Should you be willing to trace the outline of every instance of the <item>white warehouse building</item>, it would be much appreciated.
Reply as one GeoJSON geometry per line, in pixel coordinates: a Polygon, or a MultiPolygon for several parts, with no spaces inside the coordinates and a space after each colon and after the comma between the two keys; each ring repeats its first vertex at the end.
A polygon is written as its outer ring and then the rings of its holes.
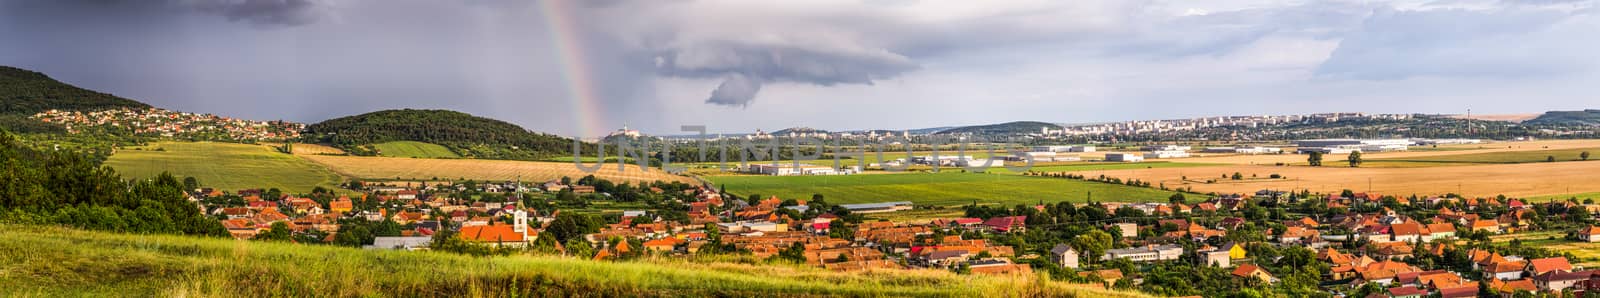
{"type": "Polygon", "coordinates": [[[1144,156],[1136,154],[1128,153],[1107,153],[1104,160],[1110,162],[1140,162],[1144,160],[1144,156]]]}
{"type": "Polygon", "coordinates": [[[1373,152],[1406,151],[1413,141],[1406,139],[1315,139],[1297,141],[1297,153],[1321,152],[1324,153],[1339,154],[1355,152],[1373,152]]]}

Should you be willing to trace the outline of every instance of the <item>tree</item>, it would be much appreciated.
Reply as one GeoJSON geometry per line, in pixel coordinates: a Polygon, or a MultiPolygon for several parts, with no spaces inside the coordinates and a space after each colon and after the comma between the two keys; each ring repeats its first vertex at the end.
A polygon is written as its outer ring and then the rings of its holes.
{"type": "Polygon", "coordinates": [[[1586,151],[1584,151],[1580,153],[1580,159],[1585,161],[1589,159],[1590,155],[1590,152],[1586,151]]]}
{"type": "Polygon", "coordinates": [[[1349,167],[1359,167],[1362,162],[1362,155],[1360,151],[1353,151],[1348,156],[1349,167]]]}
{"type": "Polygon", "coordinates": [[[1323,157],[1323,153],[1314,151],[1309,154],[1308,161],[1310,166],[1318,167],[1322,166],[1323,157]]]}
{"type": "Polygon", "coordinates": [[[1556,160],[1556,158],[1552,155],[1548,156],[1547,157],[1546,162],[1555,162],[1556,160]]]}
{"type": "Polygon", "coordinates": [[[291,237],[291,231],[285,222],[280,221],[273,223],[268,231],[257,235],[252,240],[271,241],[288,241],[291,237]]]}
{"type": "Polygon", "coordinates": [[[543,232],[564,243],[574,239],[579,239],[582,235],[592,233],[598,231],[599,225],[591,216],[567,212],[561,212],[550,224],[550,226],[543,232]]]}
{"type": "Polygon", "coordinates": [[[1242,180],[1243,178],[1242,174],[1239,172],[1235,172],[1231,177],[1232,180],[1242,180]]]}
{"type": "Polygon", "coordinates": [[[1181,193],[1176,193],[1176,191],[1173,195],[1169,196],[1169,202],[1173,204],[1185,204],[1186,202],[1186,197],[1181,193]]]}
{"type": "MultiPolygon", "coordinates": [[[[195,189],[200,189],[200,181],[192,176],[187,176],[184,179],[184,191],[195,191],[195,189]]],[[[1589,154],[1589,152],[1584,152],[1585,155],[1589,154]]],[[[1585,156],[1584,159],[1588,159],[1585,156]]]]}
{"type": "Polygon", "coordinates": [[[1072,239],[1070,246],[1083,253],[1083,257],[1089,260],[1099,260],[1099,257],[1105,253],[1112,245],[1112,236],[1100,230],[1091,230],[1072,239]]]}

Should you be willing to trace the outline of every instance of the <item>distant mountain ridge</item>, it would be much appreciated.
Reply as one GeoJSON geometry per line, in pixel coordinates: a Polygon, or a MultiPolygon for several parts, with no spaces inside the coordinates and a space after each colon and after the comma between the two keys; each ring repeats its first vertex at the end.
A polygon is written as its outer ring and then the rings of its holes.
{"type": "Polygon", "coordinates": [[[42,73],[8,66],[0,66],[0,114],[32,114],[53,109],[86,111],[119,108],[151,108],[148,104],[108,94],[85,89],[58,81],[42,73]]]}
{"type": "Polygon", "coordinates": [[[1553,111],[1547,112],[1531,120],[1524,121],[1523,124],[1546,125],[1577,125],[1600,126],[1600,109],[1587,109],[1580,111],[1553,111]]]}
{"type": "Polygon", "coordinates": [[[960,134],[964,133],[979,134],[1018,134],[1037,133],[1041,132],[1043,128],[1048,128],[1054,130],[1058,130],[1063,128],[1062,126],[1050,123],[1034,121],[1018,121],[996,124],[959,127],[940,131],[935,134],[960,134]]]}
{"type": "Polygon", "coordinates": [[[401,109],[403,110],[388,110],[332,119],[309,125],[303,134],[305,141],[332,144],[356,155],[371,155],[372,151],[370,145],[394,141],[415,141],[441,145],[464,157],[494,159],[532,160],[571,153],[572,139],[534,132],[508,122],[480,117],[458,111],[401,109]]]}

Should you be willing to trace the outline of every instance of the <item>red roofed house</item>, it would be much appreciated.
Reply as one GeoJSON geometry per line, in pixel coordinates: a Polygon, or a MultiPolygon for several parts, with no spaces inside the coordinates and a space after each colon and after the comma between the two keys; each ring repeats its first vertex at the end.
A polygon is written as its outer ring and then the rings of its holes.
{"type": "Polygon", "coordinates": [[[1584,241],[1589,242],[1600,242],[1600,226],[1589,226],[1579,231],[1578,238],[1584,241]]]}
{"type": "Polygon", "coordinates": [[[1534,259],[1529,261],[1529,265],[1528,270],[1531,275],[1538,275],[1553,271],[1564,272],[1569,272],[1574,268],[1565,257],[1549,257],[1551,258],[1534,259]]]}
{"type": "Polygon", "coordinates": [[[991,218],[983,224],[993,231],[1004,233],[1017,232],[1021,232],[1025,231],[1025,224],[1026,216],[1007,216],[1003,217],[997,217],[991,218]]]}
{"type": "Polygon", "coordinates": [[[461,228],[457,236],[468,242],[480,244],[514,247],[521,247],[530,243],[537,237],[537,233],[527,226],[527,214],[522,211],[515,211],[513,225],[493,224],[489,225],[465,226],[461,228]]]}
{"type": "Polygon", "coordinates": [[[1278,280],[1268,272],[1256,265],[1246,263],[1248,264],[1243,264],[1236,268],[1231,274],[1237,277],[1248,278],[1253,278],[1259,280],[1264,283],[1273,283],[1278,280]]]}

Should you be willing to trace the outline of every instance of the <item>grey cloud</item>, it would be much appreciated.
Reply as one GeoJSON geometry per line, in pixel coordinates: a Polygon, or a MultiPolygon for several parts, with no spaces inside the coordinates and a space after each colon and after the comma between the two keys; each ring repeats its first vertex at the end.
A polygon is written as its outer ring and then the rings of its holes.
{"type": "Polygon", "coordinates": [[[907,57],[883,50],[830,48],[815,46],[721,42],[707,42],[687,47],[664,50],[657,54],[657,72],[663,76],[701,78],[728,77],[706,102],[723,105],[748,105],[759,90],[761,84],[768,82],[790,82],[830,86],[840,84],[856,84],[871,85],[877,80],[888,79],[920,68],[907,57]]]}
{"type": "Polygon", "coordinates": [[[748,106],[753,101],[755,96],[761,88],[761,82],[750,78],[741,74],[732,74],[726,79],[714,90],[706,101],[707,103],[732,106],[748,106]]]}
{"type": "Polygon", "coordinates": [[[308,24],[316,22],[325,17],[328,13],[325,3],[313,0],[179,0],[178,4],[187,6],[199,11],[218,15],[226,18],[231,21],[248,23],[260,26],[295,26],[308,24]]]}
{"type": "Polygon", "coordinates": [[[1582,38],[1592,33],[1598,23],[1592,15],[1573,14],[1552,10],[1530,10],[1509,9],[1496,11],[1442,10],[1416,11],[1384,11],[1376,13],[1366,21],[1360,29],[1344,38],[1337,49],[1315,70],[1318,77],[1366,80],[1391,80],[1425,76],[1438,77],[1487,77],[1514,78],[1556,75],[1588,71],[1594,67],[1592,52],[1600,49],[1600,44],[1582,38]]]}

